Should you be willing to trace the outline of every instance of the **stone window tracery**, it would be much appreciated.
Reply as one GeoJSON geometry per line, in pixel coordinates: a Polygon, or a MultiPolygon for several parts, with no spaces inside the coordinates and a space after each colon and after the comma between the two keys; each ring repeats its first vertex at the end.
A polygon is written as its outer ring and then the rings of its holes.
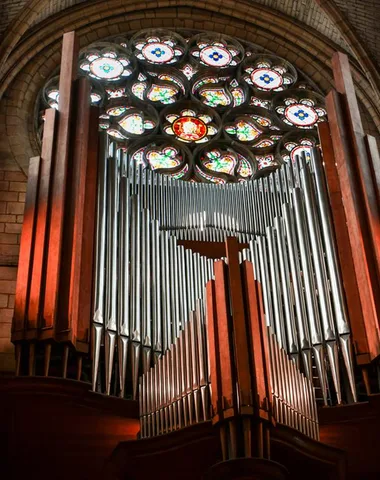
{"type": "MultiPolygon", "coordinates": [[[[79,73],[89,77],[91,84],[91,102],[100,106],[99,128],[104,131],[125,150],[132,162],[141,163],[147,168],[189,181],[220,183],[245,181],[266,174],[284,162],[293,161],[296,154],[318,144],[316,125],[327,118],[322,97],[304,75],[288,62],[252,44],[242,43],[228,36],[207,32],[195,33],[186,31],[154,30],[149,29],[138,32],[130,37],[119,37],[92,44],[81,52],[79,60],[79,73]]],[[[50,107],[59,108],[58,77],[51,77],[42,92],[40,109],[50,107]]]]}

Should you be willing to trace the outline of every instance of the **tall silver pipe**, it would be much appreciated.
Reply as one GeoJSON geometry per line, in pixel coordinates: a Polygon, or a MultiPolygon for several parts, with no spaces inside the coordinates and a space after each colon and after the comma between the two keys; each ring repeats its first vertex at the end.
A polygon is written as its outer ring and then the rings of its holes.
{"type": "Polygon", "coordinates": [[[274,228],[269,225],[266,230],[266,235],[268,246],[269,270],[271,280],[271,284],[273,296],[273,301],[274,325],[277,338],[281,347],[286,347],[285,333],[285,329],[283,313],[283,306],[279,268],[276,235],[274,228]]]}
{"type": "Polygon", "coordinates": [[[306,317],[306,311],[301,271],[297,249],[297,240],[295,232],[293,213],[291,206],[287,203],[283,203],[282,209],[285,227],[291,274],[293,282],[293,288],[295,300],[296,320],[298,332],[299,342],[303,359],[304,368],[308,378],[312,379],[311,347],[309,329],[306,317]]]}
{"type": "Polygon", "coordinates": [[[284,304],[285,323],[287,338],[288,352],[292,354],[297,354],[298,350],[298,342],[294,314],[294,307],[293,303],[294,294],[292,290],[292,284],[289,269],[289,261],[286,248],[282,222],[282,217],[277,216],[274,220],[274,224],[276,232],[277,247],[280,271],[282,292],[282,297],[284,304]]]}
{"type": "Polygon", "coordinates": [[[152,265],[153,263],[152,279],[154,290],[154,306],[153,329],[153,348],[156,356],[162,352],[163,345],[162,332],[162,314],[161,305],[162,301],[161,282],[162,277],[161,272],[161,262],[160,253],[161,249],[160,240],[159,224],[158,220],[153,221],[152,250],[152,265]]]}
{"type": "Polygon", "coordinates": [[[333,318],[332,307],[328,287],[328,281],[320,230],[316,215],[317,214],[314,193],[311,182],[310,173],[306,164],[306,159],[300,157],[296,159],[300,165],[300,177],[304,195],[307,224],[309,230],[313,264],[318,292],[318,299],[323,330],[324,340],[328,342],[327,348],[333,381],[339,405],[342,401],[338,357],[337,351],[335,329],[333,318]]]}
{"type": "Polygon", "coordinates": [[[128,351],[128,344],[130,332],[129,327],[129,300],[130,298],[129,285],[130,241],[129,242],[130,228],[130,202],[127,189],[128,185],[126,177],[121,177],[120,182],[119,223],[120,223],[119,232],[119,247],[118,251],[119,255],[118,303],[118,345],[119,367],[119,378],[120,396],[124,398],[124,393],[126,378],[128,351]]]}
{"type": "Polygon", "coordinates": [[[131,360],[132,376],[133,398],[137,397],[137,386],[141,348],[141,260],[141,252],[140,248],[141,230],[141,218],[140,197],[139,194],[132,196],[132,223],[131,234],[132,238],[131,245],[131,305],[131,360]]]}
{"type": "Polygon", "coordinates": [[[267,325],[271,325],[273,328],[273,310],[270,279],[268,269],[268,261],[267,257],[265,237],[258,236],[257,241],[259,258],[260,270],[260,277],[263,289],[263,293],[265,316],[267,325]]]}
{"type": "Polygon", "coordinates": [[[317,200],[318,216],[321,227],[326,257],[328,273],[330,282],[331,294],[334,311],[335,324],[341,340],[341,348],[352,394],[355,402],[357,401],[357,397],[354,377],[354,373],[351,349],[350,331],[343,289],[343,285],[340,273],[338,257],[334,240],[334,232],[332,224],[328,195],[320,156],[316,149],[311,149],[311,162],[313,173],[313,181],[315,188],[317,200]]]}
{"type": "Polygon", "coordinates": [[[92,379],[92,388],[95,392],[97,383],[99,367],[101,343],[102,338],[105,314],[105,307],[104,303],[105,295],[105,279],[104,275],[105,265],[106,241],[106,214],[107,192],[107,173],[108,151],[108,135],[101,135],[102,143],[101,154],[98,161],[97,207],[96,213],[97,217],[96,221],[95,274],[94,303],[93,328],[93,343],[94,351],[93,356],[92,379]]]}
{"type": "Polygon", "coordinates": [[[302,200],[302,193],[299,187],[295,187],[292,191],[298,239],[305,290],[306,303],[312,344],[313,348],[314,357],[320,381],[324,403],[327,404],[327,382],[322,344],[323,340],[317,303],[316,292],[311,260],[310,241],[308,233],[306,229],[304,208],[302,200]]]}
{"type": "Polygon", "coordinates": [[[117,262],[118,224],[118,201],[119,167],[119,162],[118,158],[114,157],[108,160],[108,184],[107,207],[107,246],[106,269],[106,319],[105,342],[105,351],[106,357],[105,361],[106,375],[106,393],[110,395],[111,381],[113,370],[114,354],[116,341],[117,327],[117,271],[118,267],[117,262]]]}

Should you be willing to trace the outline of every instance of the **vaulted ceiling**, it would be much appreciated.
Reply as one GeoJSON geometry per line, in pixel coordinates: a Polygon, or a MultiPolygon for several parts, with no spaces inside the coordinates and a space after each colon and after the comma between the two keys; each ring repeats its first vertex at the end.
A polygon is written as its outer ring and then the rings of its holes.
{"type": "MultiPolygon", "coordinates": [[[[348,53],[352,53],[349,36],[355,35],[374,62],[380,67],[380,31],[378,27],[380,19],[380,12],[378,0],[291,0],[250,0],[251,4],[259,4],[293,18],[295,22],[301,22],[325,36],[348,53]]],[[[54,0],[46,1],[14,0],[2,0],[0,7],[0,38],[22,11],[33,4],[33,19],[29,22],[31,27],[64,10],[82,3],[93,3],[98,0],[54,0]]]]}

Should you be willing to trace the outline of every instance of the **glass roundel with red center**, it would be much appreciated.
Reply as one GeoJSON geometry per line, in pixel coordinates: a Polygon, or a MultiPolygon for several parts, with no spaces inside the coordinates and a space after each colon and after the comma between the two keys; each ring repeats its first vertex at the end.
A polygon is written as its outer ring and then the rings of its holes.
{"type": "Polygon", "coordinates": [[[189,116],[185,116],[177,119],[173,124],[172,128],[175,134],[176,135],[183,140],[188,141],[198,141],[202,139],[207,133],[207,127],[205,123],[201,120],[197,118],[189,116]]]}

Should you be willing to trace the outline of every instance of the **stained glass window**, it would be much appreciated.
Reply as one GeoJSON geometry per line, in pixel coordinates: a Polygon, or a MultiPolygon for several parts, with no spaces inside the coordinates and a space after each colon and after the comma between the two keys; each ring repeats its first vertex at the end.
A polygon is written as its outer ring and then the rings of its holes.
{"type": "MultiPolygon", "coordinates": [[[[293,162],[298,154],[305,154],[307,160],[311,147],[318,145],[317,124],[327,119],[323,98],[306,76],[287,61],[258,46],[223,35],[210,32],[192,32],[181,30],[147,29],[93,43],[81,51],[79,59],[79,74],[89,78],[91,85],[90,102],[100,108],[99,128],[128,153],[129,161],[176,178],[194,182],[209,182],[218,184],[243,181],[265,175],[285,162],[293,162]]],[[[43,108],[59,108],[59,77],[53,76],[46,84],[41,93],[37,130],[41,133],[43,126],[43,108]]]]}

